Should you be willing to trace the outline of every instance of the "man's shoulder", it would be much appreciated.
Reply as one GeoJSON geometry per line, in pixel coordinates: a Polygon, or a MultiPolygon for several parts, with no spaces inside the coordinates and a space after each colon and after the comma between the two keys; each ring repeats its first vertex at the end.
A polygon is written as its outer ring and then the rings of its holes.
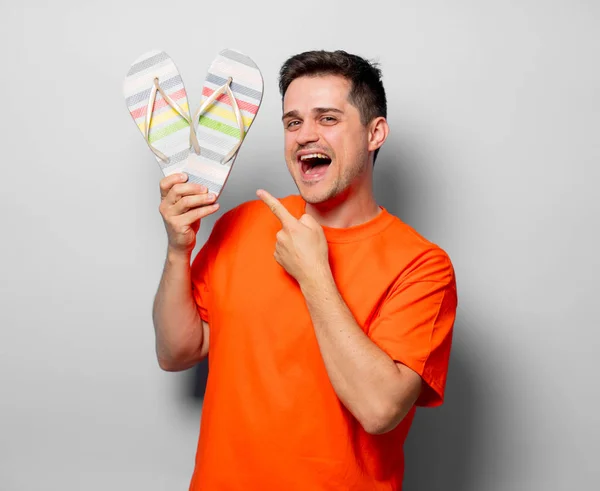
{"type": "Polygon", "coordinates": [[[392,214],[393,219],[390,225],[385,232],[388,238],[386,242],[389,246],[390,251],[403,257],[404,261],[410,270],[414,267],[422,267],[426,264],[430,266],[436,265],[448,271],[453,271],[452,261],[447,251],[439,244],[397,216],[392,214]]]}

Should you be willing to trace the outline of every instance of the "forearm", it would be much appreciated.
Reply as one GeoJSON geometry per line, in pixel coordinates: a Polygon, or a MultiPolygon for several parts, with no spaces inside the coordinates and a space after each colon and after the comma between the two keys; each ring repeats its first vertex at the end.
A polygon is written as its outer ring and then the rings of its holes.
{"type": "Polygon", "coordinates": [[[156,340],[156,350],[159,363],[161,367],[167,370],[185,369],[195,363],[202,349],[203,339],[203,333],[202,322],[192,295],[191,286],[191,278],[190,255],[168,251],[164,269],[153,306],[153,318],[156,340]]]}
{"type": "Polygon", "coordinates": [[[313,279],[301,286],[313,324],[323,359],[332,385],[341,401],[369,433],[381,433],[396,425],[404,416],[408,409],[397,403],[403,400],[401,374],[393,360],[368,338],[357,323],[340,294],[330,273],[327,272],[317,279],[313,279]]]}

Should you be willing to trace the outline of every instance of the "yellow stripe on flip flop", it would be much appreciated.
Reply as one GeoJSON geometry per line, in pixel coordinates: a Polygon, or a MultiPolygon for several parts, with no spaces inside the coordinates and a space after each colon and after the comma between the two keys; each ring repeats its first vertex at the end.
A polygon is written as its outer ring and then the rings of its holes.
{"type": "MultiPolygon", "coordinates": [[[[150,126],[150,131],[154,127],[163,123],[164,123],[172,118],[177,117],[183,120],[177,111],[169,107],[169,109],[159,115],[153,115],[150,126]]],[[[140,122],[137,127],[143,132],[145,128],[145,114],[140,122]]],[[[188,112],[188,104],[184,103],[181,107],[184,112],[188,112]]]]}
{"type": "MultiPolygon", "coordinates": [[[[229,120],[235,123],[236,128],[237,126],[237,120],[234,111],[231,109],[227,109],[216,105],[212,105],[204,114],[211,115],[215,115],[220,117],[220,118],[229,120]]],[[[242,118],[245,128],[249,127],[251,123],[253,118],[245,116],[242,113],[242,118]]]]}

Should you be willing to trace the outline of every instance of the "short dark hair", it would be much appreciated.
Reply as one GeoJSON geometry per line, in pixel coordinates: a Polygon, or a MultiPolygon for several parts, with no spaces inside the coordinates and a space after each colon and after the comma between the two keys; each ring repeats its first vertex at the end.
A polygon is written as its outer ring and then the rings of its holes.
{"type": "MultiPolygon", "coordinates": [[[[366,125],[376,117],[387,117],[387,103],[385,91],[381,80],[382,74],[377,63],[368,61],[362,57],[339,50],[333,52],[322,50],[318,51],[308,51],[293,56],[286,60],[280,69],[279,80],[279,87],[282,99],[293,80],[303,76],[338,75],[343,77],[349,81],[351,85],[349,96],[349,100],[359,111],[362,124],[366,125]]],[[[377,156],[379,149],[374,152],[374,162],[377,156]]]]}

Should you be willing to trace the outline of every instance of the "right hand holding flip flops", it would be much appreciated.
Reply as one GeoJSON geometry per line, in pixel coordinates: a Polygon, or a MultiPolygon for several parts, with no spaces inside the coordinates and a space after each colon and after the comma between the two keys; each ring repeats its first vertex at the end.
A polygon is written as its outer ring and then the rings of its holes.
{"type": "Polygon", "coordinates": [[[208,192],[207,188],[199,184],[187,183],[187,174],[175,173],[164,178],[160,181],[161,201],[159,209],[164,221],[168,236],[169,249],[174,252],[185,254],[190,254],[195,246],[197,233],[199,229],[201,219],[217,211],[219,207],[219,203],[214,203],[216,196],[208,192]]]}

